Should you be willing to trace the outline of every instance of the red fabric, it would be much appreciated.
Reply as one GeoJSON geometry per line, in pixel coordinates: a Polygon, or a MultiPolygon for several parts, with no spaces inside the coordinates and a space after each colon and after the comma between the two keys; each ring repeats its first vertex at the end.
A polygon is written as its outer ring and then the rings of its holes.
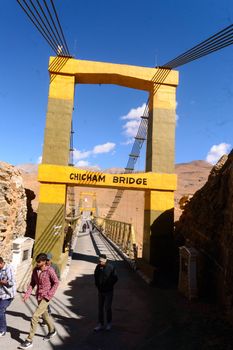
{"type": "Polygon", "coordinates": [[[39,276],[38,273],[38,269],[34,267],[33,271],[31,281],[29,286],[25,294],[25,298],[27,299],[31,294],[35,286],[37,286],[36,295],[37,300],[39,301],[43,299],[45,299],[50,300],[54,295],[59,284],[59,281],[57,276],[53,268],[49,266],[46,266],[44,270],[40,272],[39,276]]]}

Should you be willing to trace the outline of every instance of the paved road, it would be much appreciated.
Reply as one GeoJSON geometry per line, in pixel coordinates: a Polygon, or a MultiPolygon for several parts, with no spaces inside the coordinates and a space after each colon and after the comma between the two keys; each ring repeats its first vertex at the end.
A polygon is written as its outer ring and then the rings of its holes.
{"type": "MultiPolygon", "coordinates": [[[[91,236],[87,233],[80,233],[78,238],[70,268],[66,281],[62,282],[51,304],[58,335],[49,342],[44,342],[42,338],[47,331],[39,326],[33,343],[33,349],[80,350],[196,350],[229,350],[233,349],[233,330],[222,318],[221,313],[216,307],[198,302],[191,303],[178,294],[175,289],[163,289],[148,286],[114,251],[107,246],[97,231],[91,236]],[[97,260],[98,252],[107,253],[109,260],[113,260],[118,272],[119,280],[116,286],[113,307],[113,328],[111,332],[103,331],[97,333],[92,331],[97,322],[97,294],[93,281],[93,273],[97,260]]],[[[33,296],[27,304],[20,301],[22,296],[18,295],[7,312],[8,332],[6,336],[0,339],[0,349],[6,350],[17,349],[19,342],[25,338],[29,329],[31,314],[35,308],[36,302],[33,296]]]]}

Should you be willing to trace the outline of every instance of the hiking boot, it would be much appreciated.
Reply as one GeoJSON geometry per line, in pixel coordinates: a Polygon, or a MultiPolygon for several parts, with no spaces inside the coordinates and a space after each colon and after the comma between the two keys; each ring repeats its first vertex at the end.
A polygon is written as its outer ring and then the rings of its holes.
{"type": "Polygon", "coordinates": [[[94,331],[100,331],[104,329],[104,326],[102,324],[98,324],[94,329],[94,331]]]}
{"type": "Polygon", "coordinates": [[[106,328],[104,328],[108,331],[110,331],[112,327],[112,324],[111,323],[107,323],[106,328]]]}
{"type": "Polygon", "coordinates": [[[32,347],[33,346],[32,341],[26,340],[24,342],[23,341],[19,347],[21,349],[27,349],[32,347]]]}
{"type": "Polygon", "coordinates": [[[43,339],[44,341],[48,341],[52,338],[57,334],[57,332],[55,329],[53,332],[49,332],[43,339]]]}
{"type": "Polygon", "coordinates": [[[5,333],[7,332],[3,331],[1,332],[0,333],[0,337],[5,336],[7,334],[5,333]]]}

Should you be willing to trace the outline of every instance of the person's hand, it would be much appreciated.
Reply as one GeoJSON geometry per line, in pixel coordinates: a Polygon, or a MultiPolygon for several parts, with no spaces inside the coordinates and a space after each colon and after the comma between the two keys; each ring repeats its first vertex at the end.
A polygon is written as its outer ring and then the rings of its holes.
{"type": "Polygon", "coordinates": [[[0,279],[0,285],[2,286],[7,284],[7,280],[6,279],[2,279],[1,281],[0,279]]]}

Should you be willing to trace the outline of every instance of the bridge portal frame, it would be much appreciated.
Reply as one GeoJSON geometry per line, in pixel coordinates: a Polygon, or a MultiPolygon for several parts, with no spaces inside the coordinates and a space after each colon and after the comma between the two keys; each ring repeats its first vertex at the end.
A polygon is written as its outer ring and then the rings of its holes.
{"type": "MultiPolygon", "coordinates": [[[[152,68],[111,63],[80,60],[64,57],[51,57],[49,64],[50,81],[43,151],[42,164],[59,165],[67,166],[69,162],[70,139],[73,107],[74,101],[75,84],[113,84],[141,90],[149,91],[149,120],[146,153],[146,172],[173,174],[174,169],[176,89],[178,82],[178,71],[162,68],[152,68]]],[[[66,263],[66,254],[62,254],[63,250],[66,194],[66,184],[58,183],[46,183],[41,180],[35,242],[34,255],[42,251],[52,251],[55,261],[63,268],[66,263]]],[[[158,236],[170,235],[173,230],[174,218],[174,189],[167,191],[158,189],[156,190],[146,191],[145,199],[144,220],[143,257],[147,262],[156,262],[155,252],[152,246],[152,235],[158,236]],[[155,232],[152,232],[152,226],[158,221],[155,232]]]]}

